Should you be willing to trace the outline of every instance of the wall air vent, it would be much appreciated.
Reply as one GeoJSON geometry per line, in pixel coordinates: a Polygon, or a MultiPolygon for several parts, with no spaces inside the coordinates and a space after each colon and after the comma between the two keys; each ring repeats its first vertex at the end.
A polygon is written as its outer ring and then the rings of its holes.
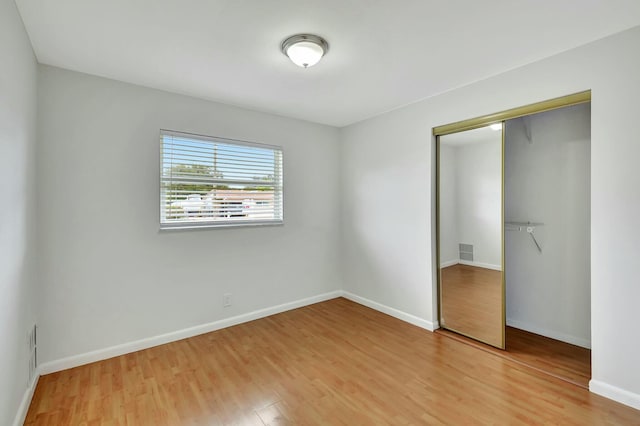
{"type": "Polygon", "coordinates": [[[461,260],[468,261],[472,262],[474,260],[473,249],[473,245],[471,244],[466,244],[460,243],[459,246],[459,259],[461,260]]]}

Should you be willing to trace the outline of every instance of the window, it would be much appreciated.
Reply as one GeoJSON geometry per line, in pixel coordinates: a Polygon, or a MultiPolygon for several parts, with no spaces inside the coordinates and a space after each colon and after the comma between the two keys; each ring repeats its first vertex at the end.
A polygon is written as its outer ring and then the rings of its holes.
{"type": "Polygon", "coordinates": [[[282,148],[273,146],[162,130],[161,138],[160,228],[226,227],[231,226],[278,224],[283,222],[282,148]]]}

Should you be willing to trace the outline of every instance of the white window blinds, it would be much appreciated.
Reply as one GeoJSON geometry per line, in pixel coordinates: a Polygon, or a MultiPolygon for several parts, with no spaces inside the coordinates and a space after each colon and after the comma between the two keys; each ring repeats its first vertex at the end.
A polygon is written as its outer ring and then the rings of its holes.
{"type": "Polygon", "coordinates": [[[281,147],[162,130],[161,135],[160,228],[179,228],[277,224],[283,221],[283,183],[282,168],[283,155],[281,147]]]}

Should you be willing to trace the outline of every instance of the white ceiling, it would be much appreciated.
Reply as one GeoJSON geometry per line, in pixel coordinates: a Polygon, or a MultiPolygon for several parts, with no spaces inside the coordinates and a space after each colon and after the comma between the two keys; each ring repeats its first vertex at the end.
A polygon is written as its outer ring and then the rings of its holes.
{"type": "Polygon", "coordinates": [[[640,0],[224,0],[16,0],[39,62],[69,69],[272,113],[337,126],[347,125],[419,100],[586,43],[640,24],[640,0]],[[327,38],[330,51],[317,66],[305,70],[294,65],[280,52],[279,45],[284,38],[299,32],[311,32],[327,38]]]}

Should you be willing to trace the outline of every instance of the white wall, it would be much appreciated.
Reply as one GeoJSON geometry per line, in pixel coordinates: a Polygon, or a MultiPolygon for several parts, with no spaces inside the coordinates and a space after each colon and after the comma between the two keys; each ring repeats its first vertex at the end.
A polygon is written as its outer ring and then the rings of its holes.
{"type": "MultiPolygon", "coordinates": [[[[441,216],[440,242],[442,250],[441,264],[460,263],[458,244],[471,244],[474,248],[474,260],[470,263],[476,266],[502,270],[502,241],[501,208],[502,173],[502,138],[500,133],[491,131],[486,139],[480,139],[472,143],[457,144],[456,139],[461,133],[441,136],[440,163],[440,202],[441,216]]],[[[478,129],[471,132],[485,131],[478,129]]]]}
{"type": "Polygon", "coordinates": [[[458,178],[457,182],[458,212],[458,237],[461,243],[474,244],[474,264],[478,266],[502,270],[502,252],[501,241],[502,237],[501,208],[502,174],[502,142],[500,133],[493,132],[493,139],[457,147],[458,178]]]}
{"type": "Polygon", "coordinates": [[[36,61],[20,17],[12,0],[0,0],[0,56],[2,60],[2,69],[0,73],[0,192],[4,201],[0,213],[0,343],[0,425],[12,425],[28,383],[28,358],[27,333],[35,321],[35,200],[35,156],[34,152],[36,127],[36,61]]]}
{"type": "Polygon", "coordinates": [[[459,245],[460,240],[458,234],[458,213],[457,168],[457,147],[441,143],[439,150],[439,158],[440,178],[439,182],[440,234],[440,260],[441,266],[445,267],[459,263],[459,245]]]}
{"type": "Polygon", "coordinates": [[[636,264],[640,254],[636,225],[640,212],[640,171],[637,166],[640,148],[636,126],[640,93],[637,72],[640,67],[640,55],[635,55],[640,45],[640,27],[628,31],[397,110],[348,127],[342,130],[343,182],[343,240],[345,289],[377,302],[429,321],[435,321],[436,303],[433,211],[434,207],[434,147],[432,127],[585,90],[592,89],[591,236],[591,273],[593,390],[640,407],[640,370],[636,367],[640,354],[640,340],[636,338],[640,312],[637,308],[640,293],[636,264]],[[394,193],[403,200],[402,210],[390,205],[379,193],[394,193]]]}
{"type": "Polygon", "coordinates": [[[41,321],[41,362],[46,362],[178,330],[320,294],[341,288],[339,242],[339,201],[338,132],[335,128],[259,113],[41,65],[39,72],[39,122],[38,171],[42,290],[41,321]],[[159,132],[160,128],[280,145],[284,148],[285,226],[185,231],[159,231],[159,132]],[[222,308],[223,293],[232,293],[233,307],[222,308]]]}
{"type": "Polygon", "coordinates": [[[535,235],[542,248],[541,254],[527,233],[507,231],[505,235],[507,323],[543,335],[589,348],[591,335],[590,305],[590,105],[584,104],[531,116],[527,120],[533,142],[527,139],[523,119],[507,121],[505,143],[505,220],[540,222],[545,224],[536,229],[535,235]]]}

